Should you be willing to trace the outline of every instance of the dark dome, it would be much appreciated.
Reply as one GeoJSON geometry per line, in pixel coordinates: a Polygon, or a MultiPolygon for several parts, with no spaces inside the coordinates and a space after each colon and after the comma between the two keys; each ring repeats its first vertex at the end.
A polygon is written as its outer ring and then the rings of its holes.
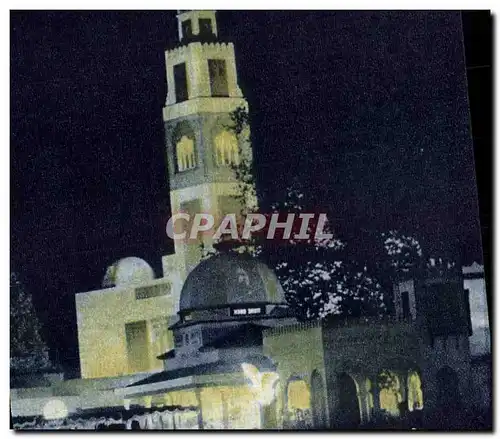
{"type": "Polygon", "coordinates": [[[188,276],[183,286],[180,297],[180,311],[197,310],[234,304],[268,303],[275,304],[285,304],[284,292],[274,272],[261,262],[246,256],[234,254],[219,254],[201,262],[188,276]]]}

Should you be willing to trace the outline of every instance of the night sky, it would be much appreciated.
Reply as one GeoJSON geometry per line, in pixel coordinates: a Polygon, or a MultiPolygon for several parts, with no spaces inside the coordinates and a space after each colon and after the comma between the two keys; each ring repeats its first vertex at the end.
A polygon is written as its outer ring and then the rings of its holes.
{"type": "MultiPolygon", "coordinates": [[[[418,235],[429,253],[440,254],[451,252],[467,263],[481,259],[481,252],[461,15],[455,12],[279,12],[218,11],[219,38],[235,43],[240,86],[250,105],[258,190],[265,201],[280,197],[293,178],[302,183],[309,203],[320,211],[326,210],[337,232],[353,238],[363,230],[387,230],[395,228],[418,235]]],[[[68,369],[78,368],[74,293],[99,288],[107,266],[122,256],[144,257],[161,276],[161,255],[173,251],[164,231],[169,212],[168,184],[164,159],[164,135],[161,110],[167,95],[163,51],[178,42],[175,12],[37,12],[11,12],[11,262],[32,295],[54,355],[68,369]]]]}

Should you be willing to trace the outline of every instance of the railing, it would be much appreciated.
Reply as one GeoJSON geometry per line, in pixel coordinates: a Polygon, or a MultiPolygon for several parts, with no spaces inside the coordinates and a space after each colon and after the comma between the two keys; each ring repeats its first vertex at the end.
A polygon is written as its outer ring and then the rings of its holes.
{"type": "Polygon", "coordinates": [[[411,316],[406,317],[390,316],[371,317],[331,317],[326,319],[303,322],[300,322],[295,324],[268,329],[263,332],[267,336],[298,332],[313,328],[321,327],[334,328],[380,325],[391,325],[403,323],[403,324],[414,325],[415,323],[411,316]]]}
{"type": "Polygon", "coordinates": [[[359,317],[345,317],[336,319],[334,318],[324,320],[324,326],[329,327],[348,327],[361,326],[384,325],[392,325],[402,323],[413,324],[414,322],[411,315],[409,316],[381,316],[359,317]]]}
{"type": "Polygon", "coordinates": [[[265,335],[275,335],[289,333],[320,327],[322,323],[319,319],[315,321],[300,322],[298,323],[274,328],[270,328],[263,331],[265,335]]]}

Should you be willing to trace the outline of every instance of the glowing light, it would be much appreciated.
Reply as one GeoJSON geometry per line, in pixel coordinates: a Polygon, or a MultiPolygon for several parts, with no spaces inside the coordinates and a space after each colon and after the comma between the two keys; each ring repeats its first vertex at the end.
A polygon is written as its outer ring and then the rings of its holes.
{"type": "Polygon", "coordinates": [[[393,371],[385,370],[378,375],[378,385],[380,389],[379,400],[381,409],[386,410],[391,416],[398,416],[400,413],[399,404],[402,400],[402,396],[400,390],[400,382],[398,377],[393,371]]]}
{"type": "Polygon", "coordinates": [[[307,384],[304,380],[294,380],[289,382],[287,390],[288,408],[289,411],[294,412],[300,410],[302,411],[311,409],[311,397],[309,388],[307,384]]]}
{"type": "Polygon", "coordinates": [[[60,419],[64,418],[68,416],[68,410],[66,404],[62,400],[58,400],[54,399],[47,402],[43,409],[43,417],[47,420],[51,420],[60,419]]]}
{"type": "Polygon", "coordinates": [[[183,136],[177,144],[176,149],[177,163],[178,171],[182,171],[194,168],[196,165],[195,155],[194,148],[194,141],[190,138],[186,136],[183,136]]]}
{"type": "Polygon", "coordinates": [[[411,371],[408,376],[408,403],[410,411],[417,410],[421,410],[423,407],[423,394],[421,388],[421,381],[419,376],[417,372],[411,371]]]}
{"type": "Polygon", "coordinates": [[[251,383],[251,388],[257,401],[262,405],[269,405],[275,399],[275,385],[279,378],[279,375],[275,372],[267,372],[261,373],[254,365],[247,363],[243,363],[241,366],[245,376],[251,383]]]}

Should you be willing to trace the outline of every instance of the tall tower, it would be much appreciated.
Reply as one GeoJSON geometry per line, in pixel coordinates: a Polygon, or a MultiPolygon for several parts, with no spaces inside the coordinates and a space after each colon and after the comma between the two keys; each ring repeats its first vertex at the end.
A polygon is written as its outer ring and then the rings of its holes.
{"type": "MultiPolygon", "coordinates": [[[[240,188],[232,164],[238,164],[243,154],[251,159],[251,149],[248,129],[237,135],[232,128],[231,113],[240,107],[248,111],[248,105],[238,85],[236,64],[233,43],[219,42],[215,11],[181,11],[177,13],[179,42],[174,49],[165,51],[168,92],[163,114],[172,214],[183,212],[190,214],[191,218],[197,213],[209,213],[218,218],[228,213],[239,213],[242,208],[240,199],[236,197],[240,188]]],[[[212,244],[211,236],[203,236],[196,240],[184,241],[175,241],[175,254],[163,257],[164,274],[174,271],[181,273],[182,281],[201,259],[201,243],[207,248],[212,244]]],[[[183,230],[189,230],[189,225],[184,224],[183,230]]]]}

